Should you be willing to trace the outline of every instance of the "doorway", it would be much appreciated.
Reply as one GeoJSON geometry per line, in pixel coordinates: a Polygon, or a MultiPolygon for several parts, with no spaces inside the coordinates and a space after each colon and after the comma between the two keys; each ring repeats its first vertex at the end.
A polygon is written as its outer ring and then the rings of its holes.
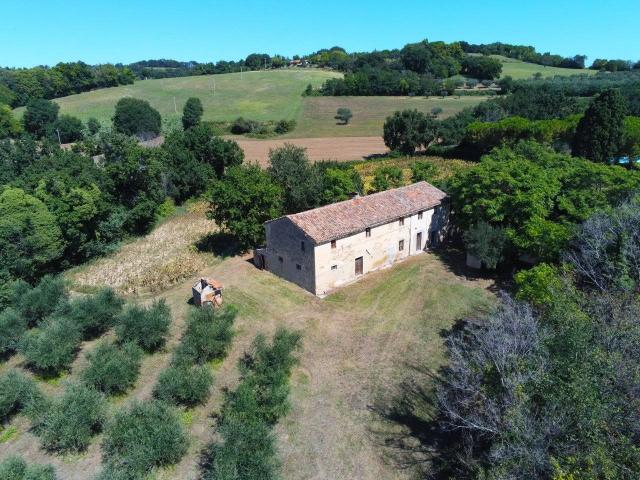
{"type": "Polygon", "coordinates": [[[357,257],[355,260],[355,275],[362,275],[363,273],[363,257],[357,257]]]}
{"type": "Polygon", "coordinates": [[[422,232],[418,232],[416,236],[416,251],[421,251],[422,249],[422,232]]]}

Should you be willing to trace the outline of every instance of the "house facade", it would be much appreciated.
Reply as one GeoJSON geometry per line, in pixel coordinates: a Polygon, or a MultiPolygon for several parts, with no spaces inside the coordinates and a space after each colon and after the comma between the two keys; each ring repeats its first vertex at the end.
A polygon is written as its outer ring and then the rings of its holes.
{"type": "Polygon", "coordinates": [[[419,182],[411,185],[333,204],[266,222],[266,247],[256,250],[254,258],[256,265],[296,284],[316,295],[323,296],[341,286],[357,280],[369,272],[390,266],[396,262],[436,246],[443,240],[448,220],[448,209],[445,193],[425,182],[419,182]]]}

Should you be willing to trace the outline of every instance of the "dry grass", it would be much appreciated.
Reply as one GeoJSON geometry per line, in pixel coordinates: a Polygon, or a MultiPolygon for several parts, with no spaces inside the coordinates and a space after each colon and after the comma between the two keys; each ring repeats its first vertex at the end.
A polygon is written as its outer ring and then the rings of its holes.
{"type": "Polygon", "coordinates": [[[71,271],[69,275],[78,288],[89,289],[104,285],[110,286],[120,293],[129,294],[155,293],[165,290],[170,286],[204,268],[216,259],[212,255],[198,251],[194,244],[199,240],[216,229],[214,222],[206,218],[206,202],[199,202],[189,206],[187,213],[171,217],[149,234],[123,246],[115,255],[94,261],[90,264],[71,271]]]}

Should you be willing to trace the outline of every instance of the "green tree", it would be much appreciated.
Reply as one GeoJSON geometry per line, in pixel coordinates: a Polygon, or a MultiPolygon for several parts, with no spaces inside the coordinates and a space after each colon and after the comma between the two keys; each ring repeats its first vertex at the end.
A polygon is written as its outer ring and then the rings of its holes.
{"type": "Polygon", "coordinates": [[[82,139],[83,135],[83,124],[78,118],[68,115],[60,115],[57,120],[50,125],[48,129],[48,136],[55,141],[59,141],[62,143],[69,143],[76,142],[82,139]]]}
{"type": "Polygon", "coordinates": [[[22,126],[20,122],[15,118],[11,109],[8,105],[0,104],[0,140],[6,138],[14,138],[18,136],[22,131],[22,126]]]}
{"type": "Polygon", "coordinates": [[[351,119],[353,115],[350,109],[345,107],[341,107],[337,109],[337,112],[334,118],[337,120],[341,121],[344,125],[348,124],[351,119]]]}
{"type": "Polygon", "coordinates": [[[15,278],[23,278],[33,280],[54,269],[55,263],[60,257],[64,248],[62,235],[55,218],[41,201],[17,188],[7,187],[0,195],[0,271],[5,271],[15,278]]]}
{"type": "Polygon", "coordinates": [[[470,227],[464,235],[464,241],[468,252],[480,261],[489,269],[495,269],[505,258],[506,237],[503,228],[496,228],[485,222],[478,222],[470,227]]]}
{"type": "Polygon", "coordinates": [[[100,123],[96,118],[92,117],[87,120],[87,128],[89,132],[91,135],[95,135],[99,132],[101,128],[101,124],[100,123]]]}
{"type": "Polygon", "coordinates": [[[363,183],[361,177],[355,169],[351,168],[326,168],[323,174],[322,183],[322,203],[327,204],[347,200],[353,194],[363,194],[363,183]]]}
{"type": "Polygon", "coordinates": [[[45,136],[49,128],[58,118],[59,105],[49,100],[40,98],[32,100],[27,104],[23,118],[24,129],[28,132],[39,138],[45,136]]]}
{"type": "Polygon", "coordinates": [[[286,213],[295,213],[319,206],[321,199],[322,178],[318,168],[310,164],[304,148],[287,143],[280,147],[269,151],[269,166],[267,170],[273,179],[282,189],[284,193],[284,208],[286,213]]]}
{"type": "Polygon", "coordinates": [[[283,193],[281,188],[273,182],[269,174],[256,165],[235,166],[228,169],[222,178],[214,183],[211,190],[210,210],[209,215],[221,228],[234,236],[242,247],[246,248],[258,245],[264,240],[264,230],[263,223],[268,220],[276,218],[282,214],[283,206],[283,193]]]}
{"type": "Polygon", "coordinates": [[[597,162],[607,162],[620,152],[623,143],[625,114],[627,109],[624,99],[618,90],[607,90],[596,97],[591,104],[578,124],[573,145],[573,155],[581,156],[597,162]]]}
{"type": "Polygon", "coordinates": [[[376,168],[372,185],[375,191],[379,192],[402,186],[403,180],[402,170],[398,167],[392,166],[384,166],[376,168]]]}
{"type": "Polygon", "coordinates": [[[20,457],[8,457],[0,463],[0,478],[7,480],[56,480],[57,478],[54,467],[50,465],[29,465],[20,457]]]}
{"type": "Polygon", "coordinates": [[[131,136],[136,136],[142,139],[147,139],[157,137],[161,130],[161,116],[159,112],[152,107],[147,101],[128,97],[119,100],[116,105],[113,119],[113,125],[116,132],[131,136]]]}
{"type": "Polygon", "coordinates": [[[182,123],[184,130],[186,130],[192,127],[200,124],[203,113],[203,107],[201,102],[199,98],[194,97],[190,97],[185,104],[183,110],[182,123]]]}
{"type": "Polygon", "coordinates": [[[92,386],[107,395],[111,395],[123,393],[133,386],[138,376],[143,352],[135,343],[127,343],[123,345],[103,341],[93,350],[87,354],[88,366],[82,373],[82,380],[87,384],[92,386]]]}
{"type": "Polygon", "coordinates": [[[426,181],[432,183],[434,179],[438,174],[438,168],[432,163],[425,161],[416,161],[411,167],[411,181],[414,183],[422,181],[426,181]]]}
{"type": "Polygon", "coordinates": [[[213,378],[209,366],[192,365],[184,364],[174,364],[160,374],[158,382],[154,388],[153,394],[158,399],[169,403],[191,407],[204,403],[208,398],[213,381],[213,378]]]}
{"type": "Polygon", "coordinates": [[[128,306],[118,317],[115,330],[119,343],[125,343],[132,342],[136,343],[143,349],[148,352],[156,350],[163,344],[168,333],[169,326],[171,322],[171,312],[164,299],[152,303],[149,307],[134,305],[128,306]]]}
{"type": "Polygon", "coordinates": [[[385,145],[392,150],[401,152],[406,155],[413,155],[417,149],[423,147],[427,148],[437,139],[439,130],[439,123],[433,119],[416,110],[405,110],[401,112],[396,112],[391,116],[387,118],[384,124],[384,134],[383,134],[385,145]]]}

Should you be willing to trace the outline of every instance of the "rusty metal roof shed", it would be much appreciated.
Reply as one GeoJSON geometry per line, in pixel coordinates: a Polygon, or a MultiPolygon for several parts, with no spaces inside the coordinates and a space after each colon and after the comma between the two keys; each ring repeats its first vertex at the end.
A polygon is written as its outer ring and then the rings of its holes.
{"type": "Polygon", "coordinates": [[[283,217],[288,219],[301,229],[317,244],[322,244],[330,241],[349,236],[375,226],[380,225],[430,209],[440,204],[447,195],[429,183],[423,181],[410,185],[336,203],[283,217]]]}

